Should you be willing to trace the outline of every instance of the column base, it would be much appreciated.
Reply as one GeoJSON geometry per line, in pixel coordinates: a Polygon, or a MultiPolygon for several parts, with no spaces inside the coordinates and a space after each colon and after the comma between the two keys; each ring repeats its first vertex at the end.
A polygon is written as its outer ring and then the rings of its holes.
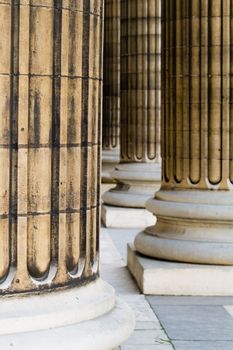
{"type": "Polygon", "coordinates": [[[145,209],[141,208],[133,208],[117,207],[105,205],[102,205],[101,210],[101,217],[103,225],[108,228],[144,228],[150,225],[154,225],[156,221],[156,217],[145,209]]]}
{"type": "Polygon", "coordinates": [[[128,267],[143,294],[150,295],[162,295],[185,296],[233,296],[233,266],[227,266],[205,265],[172,262],[149,258],[142,255],[136,251],[133,244],[128,244],[128,267]]]}
{"type": "Polygon", "coordinates": [[[152,199],[147,202],[147,209],[157,217],[157,222],[155,226],[149,227],[143,232],[138,235],[135,240],[135,247],[137,251],[144,255],[160,259],[201,264],[226,265],[233,265],[233,201],[232,192],[228,191],[205,191],[193,190],[167,191],[163,190],[156,193],[155,199],[152,199]]]}
{"type": "Polygon", "coordinates": [[[83,287],[36,296],[4,298],[0,301],[1,312],[0,317],[0,348],[6,350],[13,348],[19,350],[48,350],[52,349],[63,350],[69,349],[88,350],[112,350],[116,348],[126,340],[131,333],[134,327],[134,318],[132,312],[128,306],[120,300],[116,300],[113,288],[103,281],[99,279],[83,287]]]}
{"type": "Polygon", "coordinates": [[[107,150],[103,150],[102,153],[102,169],[101,182],[104,184],[115,184],[116,182],[112,177],[112,175],[111,175],[117,165],[120,161],[120,152],[119,148],[115,148],[117,149],[107,150]]]}
{"type": "Polygon", "coordinates": [[[118,165],[112,173],[112,177],[116,180],[117,186],[107,192],[105,192],[102,198],[104,203],[109,205],[121,207],[136,208],[145,208],[147,200],[154,197],[155,192],[159,190],[160,186],[161,176],[161,165],[158,163],[154,164],[142,163],[124,163],[118,165]]]}

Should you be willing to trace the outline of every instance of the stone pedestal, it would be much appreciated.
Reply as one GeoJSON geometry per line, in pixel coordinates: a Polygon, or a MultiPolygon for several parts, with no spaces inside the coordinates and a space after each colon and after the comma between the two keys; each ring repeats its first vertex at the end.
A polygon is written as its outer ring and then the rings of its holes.
{"type": "Polygon", "coordinates": [[[19,5],[6,2],[0,4],[0,154],[0,257],[0,349],[58,349],[77,348],[81,350],[111,350],[121,344],[131,332],[134,323],[132,313],[126,305],[116,299],[113,289],[101,280],[99,276],[100,162],[100,140],[99,123],[101,112],[100,93],[102,85],[101,73],[102,59],[102,2],[86,1],[67,4],[57,1],[50,3],[42,1],[19,5]]]}
{"type": "Polygon", "coordinates": [[[110,206],[103,204],[101,208],[101,216],[102,222],[105,227],[112,228],[142,228],[152,224],[156,222],[156,218],[150,212],[145,209],[131,208],[122,207],[110,206]]]}
{"type": "Polygon", "coordinates": [[[151,194],[159,190],[160,186],[161,168],[159,164],[150,164],[130,163],[123,164],[119,164],[116,168],[114,172],[112,172],[112,176],[116,179],[117,183],[116,187],[112,189],[108,192],[104,194],[103,199],[104,203],[120,207],[133,208],[145,208],[148,198],[150,198],[151,194]]]}
{"type": "Polygon", "coordinates": [[[143,294],[150,295],[165,295],[188,296],[229,296],[233,295],[233,281],[232,277],[233,273],[233,266],[221,266],[217,265],[197,264],[185,263],[162,260],[155,258],[150,258],[137,252],[133,244],[128,245],[128,267],[143,294]]]}
{"type": "Polygon", "coordinates": [[[68,348],[77,348],[81,350],[113,350],[126,339],[131,332],[134,322],[132,312],[124,302],[115,298],[115,294],[113,288],[99,279],[85,286],[59,291],[44,295],[33,295],[25,297],[13,297],[0,301],[1,309],[0,323],[1,327],[0,336],[0,345],[2,349],[9,349],[13,347],[18,350],[28,350],[32,348],[36,350],[45,349],[54,349],[65,350],[68,348]]]}
{"type": "MultiPolygon", "coordinates": [[[[163,60],[163,121],[162,125],[163,145],[163,178],[161,190],[153,198],[147,202],[147,208],[157,216],[157,225],[148,228],[137,236],[135,240],[135,248],[141,254],[159,259],[188,263],[203,264],[208,266],[214,277],[220,274],[222,282],[227,275],[221,272],[230,270],[219,265],[233,265],[233,221],[232,217],[233,205],[232,141],[230,71],[231,63],[231,55],[230,26],[232,21],[230,13],[230,3],[195,1],[191,1],[188,5],[179,0],[174,6],[173,1],[167,0],[164,4],[164,18],[163,33],[164,37],[163,60]],[[215,269],[209,266],[215,264],[215,269]]],[[[220,289],[211,282],[212,287],[208,293],[214,295],[216,290],[222,290],[223,294],[233,294],[233,288],[228,282],[224,293],[224,285],[220,289]]],[[[208,271],[207,267],[200,270],[208,271]]],[[[216,277],[215,284],[219,283],[216,277]]]]}
{"type": "MultiPolygon", "coordinates": [[[[135,2],[121,1],[121,114],[120,163],[112,173],[112,176],[117,183],[117,186],[104,194],[103,201],[105,205],[114,207],[135,208],[135,216],[130,218],[132,226],[140,210],[145,210],[145,202],[154,195],[155,191],[160,187],[161,172],[160,157],[160,107],[161,83],[160,79],[161,63],[161,14],[160,1],[147,0],[142,2],[135,2]]],[[[148,215],[150,218],[150,224],[156,222],[152,215],[148,215]]],[[[119,223],[121,219],[119,215],[119,223]]]]}

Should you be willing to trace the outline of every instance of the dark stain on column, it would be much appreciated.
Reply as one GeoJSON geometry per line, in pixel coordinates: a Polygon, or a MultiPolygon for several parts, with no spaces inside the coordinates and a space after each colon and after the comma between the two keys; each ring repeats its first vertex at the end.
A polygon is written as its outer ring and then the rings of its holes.
{"type": "Polygon", "coordinates": [[[83,3],[83,37],[82,70],[82,103],[81,134],[81,143],[82,147],[81,152],[81,204],[81,211],[80,215],[81,223],[80,251],[80,258],[84,257],[86,254],[86,243],[87,211],[87,188],[88,166],[88,115],[89,93],[89,53],[90,19],[90,0],[85,0],[83,3]]]}
{"type": "Polygon", "coordinates": [[[17,177],[18,147],[18,81],[19,67],[18,63],[19,37],[19,16],[20,6],[14,4],[12,5],[11,20],[11,63],[10,94],[10,115],[9,138],[10,155],[9,184],[9,234],[11,251],[10,253],[12,262],[16,263],[17,256],[16,258],[17,249],[16,251],[17,233],[17,182],[18,184],[17,177]]]}
{"type": "Polygon", "coordinates": [[[59,182],[60,160],[60,114],[61,72],[61,44],[62,22],[62,0],[54,0],[54,16],[53,31],[54,41],[53,64],[53,86],[52,109],[52,180],[51,203],[51,223],[52,245],[53,249],[52,253],[53,257],[57,256],[58,246],[59,222],[59,182]]]}
{"type": "Polygon", "coordinates": [[[34,109],[34,145],[38,147],[39,147],[40,141],[40,98],[38,93],[35,94],[34,109]]]}

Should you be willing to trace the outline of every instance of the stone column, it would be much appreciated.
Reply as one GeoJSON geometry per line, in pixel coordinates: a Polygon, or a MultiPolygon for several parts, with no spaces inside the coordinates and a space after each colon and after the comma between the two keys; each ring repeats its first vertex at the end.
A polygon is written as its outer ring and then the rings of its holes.
{"type": "Polygon", "coordinates": [[[120,159],[120,24],[121,20],[120,15],[120,0],[105,0],[104,31],[104,54],[103,77],[103,116],[102,145],[103,149],[102,154],[102,183],[115,183],[111,176],[111,173],[120,159]]]}
{"type": "Polygon", "coordinates": [[[101,72],[102,22],[102,1],[86,0],[77,2],[35,0],[31,3],[17,4],[6,0],[0,6],[0,164],[0,300],[1,306],[0,349],[7,349],[12,346],[16,349],[52,349],[64,350],[68,348],[110,350],[119,345],[128,335],[132,326],[132,318],[126,306],[122,309],[115,297],[113,289],[99,278],[99,227],[100,129],[101,105],[100,101],[102,82],[101,72]]]}
{"type": "MultiPolygon", "coordinates": [[[[112,175],[118,183],[117,187],[103,195],[104,203],[117,207],[136,208],[145,209],[145,203],[160,187],[161,168],[160,161],[160,145],[161,79],[160,75],[161,69],[161,0],[134,0],[134,1],[121,1],[121,142],[120,146],[121,158],[120,164],[116,168],[112,175]]],[[[148,213],[148,220],[142,222],[143,227],[145,224],[154,223],[154,217],[148,213]]],[[[139,210],[135,210],[134,214],[137,219],[139,210]]]]}
{"type": "MultiPolygon", "coordinates": [[[[233,59],[232,54],[233,43],[231,34],[233,22],[231,10],[231,1],[186,0],[165,0],[164,4],[163,41],[163,94],[162,110],[163,170],[162,189],[147,203],[147,208],[157,216],[157,224],[137,236],[135,246],[138,252],[148,256],[166,260],[208,265],[201,268],[200,265],[188,265],[191,283],[196,283],[194,292],[214,294],[233,294],[233,286],[232,279],[227,277],[229,273],[233,273],[232,267],[218,268],[217,265],[233,265],[233,151],[232,76],[233,59]],[[200,272],[198,276],[192,274],[192,269],[200,272]],[[206,274],[210,264],[216,265],[206,274]]],[[[183,294],[188,292],[187,279],[179,282],[184,287],[183,294]]],[[[186,265],[176,264],[177,269],[186,265]]]]}

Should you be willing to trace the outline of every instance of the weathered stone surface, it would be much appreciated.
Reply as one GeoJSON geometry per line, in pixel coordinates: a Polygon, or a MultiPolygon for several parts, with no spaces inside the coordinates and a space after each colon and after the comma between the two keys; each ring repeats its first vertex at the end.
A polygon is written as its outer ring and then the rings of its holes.
{"type": "Polygon", "coordinates": [[[100,146],[99,120],[101,111],[100,94],[102,84],[101,73],[102,27],[102,1],[78,1],[77,4],[59,1],[52,2],[40,1],[32,6],[27,2],[21,5],[0,4],[0,25],[1,29],[0,46],[0,117],[0,163],[2,169],[0,177],[0,294],[41,290],[81,283],[85,279],[95,279],[98,273],[98,262],[99,184],[99,168],[100,146]]]}
{"type": "Polygon", "coordinates": [[[51,349],[64,350],[68,348],[83,350],[108,350],[116,348],[128,337],[134,326],[134,317],[129,307],[115,296],[114,289],[99,278],[100,174],[101,130],[102,49],[103,1],[99,0],[33,0],[29,1],[0,3],[0,114],[0,230],[0,301],[1,305],[0,322],[0,349],[51,349]]]}

